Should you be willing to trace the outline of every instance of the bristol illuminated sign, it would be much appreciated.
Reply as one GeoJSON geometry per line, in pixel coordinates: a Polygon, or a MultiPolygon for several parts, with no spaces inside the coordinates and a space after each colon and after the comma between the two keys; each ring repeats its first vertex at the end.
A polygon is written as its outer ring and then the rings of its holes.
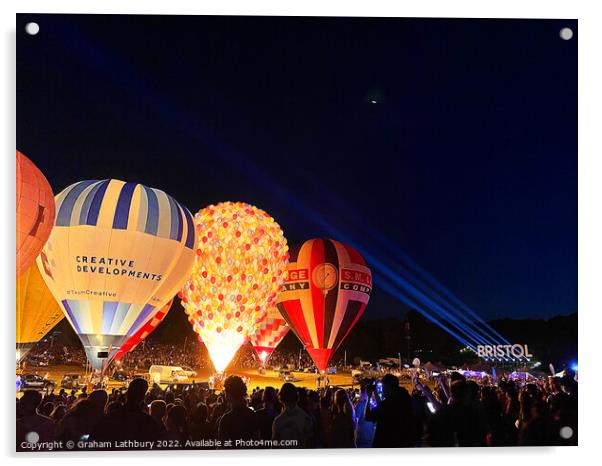
{"type": "Polygon", "coordinates": [[[528,348],[528,345],[524,344],[511,344],[507,345],[477,345],[477,356],[484,358],[518,358],[516,359],[525,358],[529,358],[533,357],[528,348]]]}

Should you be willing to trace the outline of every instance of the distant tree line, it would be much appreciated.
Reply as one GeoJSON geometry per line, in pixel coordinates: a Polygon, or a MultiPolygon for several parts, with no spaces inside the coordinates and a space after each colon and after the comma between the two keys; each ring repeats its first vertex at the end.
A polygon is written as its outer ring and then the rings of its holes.
{"type": "MultiPolygon", "coordinates": [[[[476,355],[471,352],[461,352],[463,345],[439,326],[431,322],[416,311],[408,311],[403,318],[394,318],[370,319],[365,316],[361,318],[333,357],[336,360],[342,360],[346,349],[349,364],[358,358],[373,361],[380,358],[401,356],[406,361],[417,357],[423,362],[430,361],[456,365],[477,361],[476,355]]],[[[577,360],[577,313],[547,319],[501,319],[487,322],[511,343],[527,344],[535,359],[546,365],[551,362],[559,369],[577,360]]],[[[186,316],[178,303],[174,302],[173,306],[165,320],[148,339],[160,343],[181,344],[185,338],[196,339],[196,335],[187,321],[186,316]]],[[[79,345],[79,340],[68,324],[64,321],[56,326],[60,332],[57,344],[79,345]]],[[[281,344],[283,349],[299,351],[301,345],[293,333],[289,332],[281,344]]]]}

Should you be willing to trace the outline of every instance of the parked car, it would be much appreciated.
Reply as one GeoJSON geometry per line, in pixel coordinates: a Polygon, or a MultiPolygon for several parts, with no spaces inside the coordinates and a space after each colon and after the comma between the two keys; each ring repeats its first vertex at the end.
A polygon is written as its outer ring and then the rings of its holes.
{"type": "Polygon", "coordinates": [[[52,391],[56,386],[55,382],[51,380],[45,378],[37,374],[31,374],[27,374],[21,375],[21,390],[44,390],[48,392],[52,391]]]}
{"type": "Polygon", "coordinates": [[[127,373],[123,371],[115,371],[112,375],[111,379],[115,381],[119,381],[124,382],[127,380],[127,373]]]}
{"type": "Polygon", "coordinates": [[[62,379],[60,383],[61,388],[72,390],[72,389],[77,390],[82,388],[86,385],[85,378],[83,374],[65,374],[62,379]]]}
{"type": "Polygon", "coordinates": [[[172,366],[152,365],[149,369],[149,375],[152,381],[159,384],[164,383],[184,383],[191,382],[187,372],[181,367],[177,366],[172,366]]]}
{"type": "Polygon", "coordinates": [[[27,363],[32,366],[44,367],[49,365],[49,359],[43,356],[30,356],[28,357],[27,358],[27,363]]]}
{"type": "Polygon", "coordinates": [[[284,370],[279,372],[279,379],[284,381],[285,382],[293,382],[297,381],[292,371],[284,370]]]}
{"type": "Polygon", "coordinates": [[[185,373],[189,378],[193,378],[197,376],[197,372],[189,366],[182,366],[182,373],[185,373]]]}

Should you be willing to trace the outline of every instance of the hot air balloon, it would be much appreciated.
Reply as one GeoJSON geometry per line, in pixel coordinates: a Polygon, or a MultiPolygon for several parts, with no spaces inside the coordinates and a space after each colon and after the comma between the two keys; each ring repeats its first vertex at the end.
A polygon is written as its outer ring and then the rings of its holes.
{"type": "Polygon", "coordinates": [[[122,345],[150,320],[174,295],[187,279],[194,262],[195,231],[191,213],[162,191],[139,184],[114,180],[91,180],[74,183],[56,196],[57,214],[55,224],[49,239],[37,260],[39,269],[47,285],[61,306],[66,317],[80,338],[92,367],[99,370],[106,366],[117,353],[122,345]]]}
{"type": "Polygon", "coordinates": [[[146,338],[156,329],[166,316],[174,300],[172,299],[162,308],[145,324],[122,345],[114,358],[115,362],[119,361],[124,355],[136,348],[138,344],[146,338]]]}
{"type": "Polygon", "coordinates": [[[16,301],[17,299],[16,328],[17,362],[21,360],[34,345],[40,340],[59,322],[63,319],[64,315],[59,305],[45,283],[35,263],[17,278],[16,301]]]}
{"type": "Polygon", "coordinates": [[[197,257],[190,277],[180,295],[189,321],[206,346],[217,372],[223,372],[238,349],[256,329],[265,316],[269,306],[273,304],[284,277],[288,256],[288,246],[281,229],[274,219],[262,210],[244,203],[225,202],[207,207],[199,211],[194,218],[198,233],[197,246],[197,257]]]}
{"type": "Polygon", "coordinates": [[[331,355],[339,346],[363,313],[369,299],[372,287],[372,279],[370,270],[359,253],[351,247],[330,239],[313,239],[307,241],[300,246],[291,248],[285,283],[278,296],[277,305],[280,312],[291,328],[305,347],[320,371],[326,370],[331,355]]]}
{"type": "Polygon", "coordinates": [[[256,331],[250,336],[249,341],[257,353],[263,365],[264,365],[271,354],[286,335],[290,329],[278,310],[276,306],[271,306],[268,310],[266,318],[260,324],[256,331]]]}
{"type": "Polygon", "coordinates": [[[47,180],[39,169],[21,152],[16,151],[16,222],[17,226],[16,237],[17,276],[29,268],[34,262],[42,247],[49,237],[53,225],[55,214],[55,204],[52,190],[47,180]]]}

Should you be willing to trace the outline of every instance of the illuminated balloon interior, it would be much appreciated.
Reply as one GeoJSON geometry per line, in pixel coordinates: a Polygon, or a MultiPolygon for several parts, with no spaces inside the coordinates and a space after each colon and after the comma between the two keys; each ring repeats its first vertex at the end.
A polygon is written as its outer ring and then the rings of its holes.
{"type": "Polygon", "coordinates": [[[267,358],[271,353],[269,353],[265,350],[262,350],[262,351],[258,353],[258,355],[263,365],[265,365],[267,358]]]}
{"type": "Polygon", "coordinates": [[[190,277],[179,295],[189,321],[206,346],[216,370],[220,373],[226,368],[238,349],[256,329],[266,315],[268,307],[274,304],[283,281],[288,259],[288,246],[280,226],[271,216],[262,210],[244,203],[225,202],[202,209],[195,216],[194,220],[197,231],[196,260],[190,277]]]}

